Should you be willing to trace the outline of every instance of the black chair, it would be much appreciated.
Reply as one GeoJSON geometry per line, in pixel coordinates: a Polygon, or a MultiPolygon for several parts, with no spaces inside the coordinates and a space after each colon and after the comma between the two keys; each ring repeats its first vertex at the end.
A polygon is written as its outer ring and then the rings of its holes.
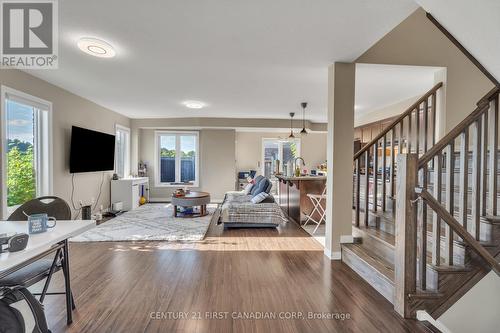
{"type": "MultiPolygon", "coordinates": [[[[0,280],[0,286],[7,287],[23,286],[28,287],[46,279],[40,298],[42,304],[46,295],[61,294],[64,293],[46,293],[49,286],[52,274],[64,268],[62,264],[62,254],[60,248],[53,258],[43,258],[1,279],[0,280]]],[[[10,221],[26,221],[31,214],[44,213],[51,217],[55,217],[58,220],[71,220],[71,210],[69,206],[63,199],[53,196],[44,196],[29,201],[23,204],[12,213],[7,220],[10,221]]],[[[73,310],[75,307],[72,294],[71,296],[73,310]]]]}

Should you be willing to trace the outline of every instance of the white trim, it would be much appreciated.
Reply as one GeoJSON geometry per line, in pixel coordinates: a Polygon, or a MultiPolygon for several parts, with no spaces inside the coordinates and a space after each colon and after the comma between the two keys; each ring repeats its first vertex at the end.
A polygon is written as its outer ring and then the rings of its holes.
{"type": "MultiPolygon", "coordinates": [[[[261,175],[265,175],[265,151],[264,144],[266,140],[269,141],[277,141],[278,145],[278,156],[280,160],[281,164],[281,171],[285,170],[284,169],[283,158],[283,143],[279,138],[273,137],[274,138],[267,137],[263,137],[261,140],[261,152],[260,169],[261,175]]],[[[301,156],[301,147],[302,145],[301,138],[294,138],[296,139],[291,139],[296,142],[297,146],[297,152],[298,156],[301,156]]]]}
{"type": "Polygon", "coordinates": [[[416,313],[417,320],[422,321],[427,321],[442,332],[445,333],[453,333],[444,325],[438,320],[436,320],[429,315],[426,311],[422,310],[417,310],[416,313]]]}
{"type": "MultiPolygon", "coordinates": [[[[30,105],[47,113],[47,118],[46,123],[48,127],[44,130],[47,134],[48,145],[47,149],[48,161],[35,161],[39,170],[42,169],[46,172],[49,179],[44,183],[48,187],[44,189],[39,188],[40,184],[37,176],[37,192],[40,191],[37,195],[51,195],[53,192],[53,135],[52,124],[53,116],[52,112],[53,108],[52,102],[40,98],[6,86],[0,85],[0,125],[0,153],[2,157],[6,157],[7,149],[7,144],[6,137],[7,133],[6,110],[6,100],[10,99],[20,103],[30,105]],[[43,168],[39,163],[44,163],[43,168]]],[[[7,204],[7,166],[6,162],[7,158],[2,158],[2,162],[0,166],[1,172],[1,190],[2,188],[0,218],[7,218],[8,211],[7,204]]],[[[39,140],[41,134],[37,132],[35,135],[35,140],[39,140]]],[[[38,115],[35,119],[38,123],[36,127],[38,128],[40,123],[38,115]]]]}
{"type": "MultiPolygon", "coordinates": [[[[182,131],[160,130],[156,130],[155,133],[155,181],[154,183],[155,187],[195,187],[199,187],[199,169],[200,171],[199,158],[200,154],[199,145],[200,138],[199,131],[182,131]],[[160,141],[160,136],[163,134],[176,134],[176,151],[180,151],[180,142],[177,138],[183,135],[192,135],[196,136],[195,145],[196,150],[195,163],[195,179],[194,183],[189,185],[181,184],[169,184],[160,182],[160,141]]],[[[179,175],[180,177],[180,159],[177,159],[177,153],[176,156],[176,176],[179,175]]]]}
{"type": "Polygon", "coordinates": [[[345,244],[349,243],[349,244],[354,242],[354,237],[351,235],[341,235],[340,238],[340,242],[341,244],[345,244]]]}
{"type": "Polygon", "coordinates": [[[333,252],[326,248],[324,250],[324,255],[330,259],[331,260],[341,260],[341,253],[340,251],[336,252],[333,252]]]}
{"type": "Polygon", "coordinates": [[[116,171],[116,163],[117,159],[116,152],[117,147],[116,144],[116,135],[118,130],[122,131],[127,133],[126,140],[126,147],[124,161],[124,173],[123,177],[126,178],[130,176],[131,170],[131,132],[130,128],[124,126],[117,123],[115,125],[115,173],[116,171]]]}

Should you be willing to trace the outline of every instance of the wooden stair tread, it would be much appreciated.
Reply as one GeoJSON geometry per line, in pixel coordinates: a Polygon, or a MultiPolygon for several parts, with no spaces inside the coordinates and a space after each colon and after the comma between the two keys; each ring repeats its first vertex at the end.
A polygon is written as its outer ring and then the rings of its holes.
{"type": "Polygon", "coordinates": [[[359,244],[343,244],[342,247],[352,252],[356,255],[367,264],[375,269],[393,284],[395,279],[394,266],[390,263],[373,252],[365,248],[359,244]]]}
{"type": "Polygon", "coordinates": [[[488,215],[484,217],[483,216],[484,221],[492,224],[500,224],[500,216],[494,216],[488,215]]]}
{"type": "Polygon", "coordinates": [[[462,265],[451,265],[453,266],[448,265],[444,265],[436,266],[431,264],[427,264],[428,268],[432,269],[438,272],[447,273],[459,273],[470,272],[472,269],[470,267],[462,265]]]}
{"type": "Polygon", "coordinates": [[[383,231],[375,227],[367,226],[369,227],[361,226],[360,224],[360,227],[354,227],[365,233],[371,237],[375,238],[385,243],[389,246],[393,248],[395,247],[395,236],[389,233],[383,231]]]}
{"type": "Polygon", "coordinates": [[[443,294],[439,292],[426,290],[425,291],[418,289],[417,289],[416,293],[411,294],[407,295],[411,298],[416,299],[434,299],[439,298],[443,296],[443,294]]]}

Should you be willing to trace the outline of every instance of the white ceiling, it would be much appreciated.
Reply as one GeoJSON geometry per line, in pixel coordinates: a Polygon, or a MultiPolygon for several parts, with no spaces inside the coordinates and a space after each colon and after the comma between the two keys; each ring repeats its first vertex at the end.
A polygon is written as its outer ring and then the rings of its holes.
{"type": "Polygon", "coordinates": [[[355,112],[356,118],[365,117],[372,112],[382,108],[408,99],[413,97],[422,95],[434,86],[434,78],[435,72],[440,69],[435,67],[411,66],[383,65],[361,64],[356,64],[356,73],[355,112]]]}
{"type": "Polygon", "coordinates": [[[431,13],[474,57],[478,59],[481,64],[500,82],[500,0],[416,0],[426,11],[431,13]]]}
{"type": "Polygon", "coordinates": [[[160,117],[203,117],[286,118],[291,111],[300,111],[300,102],[309,101],[308,118],[313,121],[326,121],[327,93],[327,66],[336,61],[352,61],[415,10],[418,6],[411,0],[220,0],[147,1],[99,0],[73,1],[59,1],[60,66],[58,70],[34,71],[30,73],[113,110],[133,118],[160,117]],[[106,40],[116,48],[117,56],[112,59],[95,58],[80,52],[75,45],[80,37],[97,37],[106,40]],[[186,100],[201,100],[209,106],[200,110],[188,110],[181,103],[186,100]]]}

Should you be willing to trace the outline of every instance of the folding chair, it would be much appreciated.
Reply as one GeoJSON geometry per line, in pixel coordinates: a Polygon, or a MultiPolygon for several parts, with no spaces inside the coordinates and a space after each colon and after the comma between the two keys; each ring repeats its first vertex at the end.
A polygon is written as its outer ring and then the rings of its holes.
{"type": "Polygon", "coordinates": [[[309,214],[304,214],[307,218],[303,226],[307,225],[308,222],[311,221],[317,224],[316,227],[312,233],[313,234],[316,232],[322,222],[326,222],[326,210],[322,203],[324,201],[326,201],[326,185],[322,193],[323,194],[307,194],[307,196],[313,205],[313,211],[309,214]],[[316,212],[320,217],[318,220],[313,217],[316,212]]]}

